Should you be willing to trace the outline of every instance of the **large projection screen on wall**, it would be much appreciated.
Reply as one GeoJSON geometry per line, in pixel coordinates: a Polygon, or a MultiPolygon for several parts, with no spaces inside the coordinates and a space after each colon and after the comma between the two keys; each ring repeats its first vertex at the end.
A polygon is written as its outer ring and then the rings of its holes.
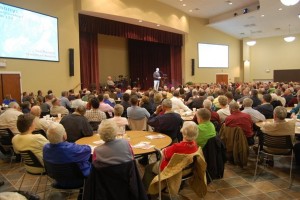
{"type": "Polygon", "coordinates": [[[58,34],[58,19],[54,17],[17,7],[2,3],[0,3],[0,25],[1,29],[0,38],[0,57],[4,58],[25,59],[35,60],[52,61],[59,61],[58,34]]]}
{"type": "Polygon", "coordinates": [[[229,66],[229,47],[228,45],[214,44],[198,43],[198,59],[199,63],[198,67],[203,68],[228,68],[229,66]]]}

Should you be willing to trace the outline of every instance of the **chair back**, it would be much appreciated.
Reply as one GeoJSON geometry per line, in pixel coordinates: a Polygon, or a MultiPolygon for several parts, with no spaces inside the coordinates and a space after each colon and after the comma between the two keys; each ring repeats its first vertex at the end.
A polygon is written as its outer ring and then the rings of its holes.
{"type": "Polygon", "coordinates": [[[224,125],[226,124],[223,124],[221,128],[219,136],[225,145],[227,153],[227,159],[235,164],[239,164],[242,167],[247,165],[249,153],[249,148],[248,144],[247,139],[243,131],[240,127],[229,127],[224,125]]]}
{"type": "Polygon", "coordinates": [[[95,199],[124,200],[146,200],[148,199],[137,168],[135,160],[134,160],[116,165],[112,165],[103,167],[94,161],[92,167],[90,174],[87,179],[85,184],[84,193],[84,199],[95,199]]]}
{"type": "Polygon", "coordinates": [[[163,170],[162,172],[159,172],[158,176],[154,177],[148,189],[148,194],[155,194],[160,193],[160,188],[164,188],[168,185],[168,191],[170,195],[177,195],[180,188],[181,182],[183,180],[186,178],[190,178],[190,183],[192,188],[199,196],[203,197],[207,192],[205,171],[206,171],[206,164],[201,148],[199,148],[198,151],[192,154],[179,154],[175,153],[172,157],[168,164],[163,170]]]}
{"type": "Polygon", "coordinates": [[[40,129],[32,131],[32,134],[40,134],[46,138],[47,138],[47,136],[44,130],[43,129],[40,129]]]}
{"type": "Polygon", "coordinates": [[[292,139],[290,135],[286,135],[274,136],[264,133],[263,134],[263,145],[264,147],[280,149],[286,149],[292,151],[293,147],[292,139]]]}
{"type": "Polygon", "coordinates": [[[14,136],[14,135],[9,128],[4,128],[6,129],[0,129],[0,142],[1,146],[8,146],[8,147],[12,146],[12,139],[14,136]]]}
{"type": "Polygon", "coordinates": [[[84,183],[84,176],[79,168],[77,163],[54,164],[45,160],[44,160],[44,164],[47,175],[56,181],[56,185],[54,185],[54,187],[64,189],[70,189],[75,188],[82,187],[84,183]]]}
{"type": "Polygon", "coordinates": [[[34,154],[32,151],[28,150],[24,151],[20,151],[20,154],[23,160],[24,164],[31,167],[44,168],[44,167],[39,160],[34,154]]]}
{"type": "Polygon", "coordinates": [[[91,126],[93,130],[93,131],[97,131],[100,123],[102,122],[99,121],[90,121],[89,123],[91,126]]]}
{"type": "Polygon", "coordinates": [[[148,126],[147,123],[148,119],[145,117],[142,119],[136,120],[129,118],[128,117],[129,128],[132,130],[136,130],[143,131],[148,130],[148,126]]]}

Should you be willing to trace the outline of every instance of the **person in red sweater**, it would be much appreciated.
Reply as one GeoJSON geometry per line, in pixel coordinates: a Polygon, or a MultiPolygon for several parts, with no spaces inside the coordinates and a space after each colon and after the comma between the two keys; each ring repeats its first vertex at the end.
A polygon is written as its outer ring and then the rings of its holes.
{"type": "Polygon", "coordinates": [[[144,175],[142,180],[146,190],[147,190],[153,178],[158,174],[159,170],[162,171],[168,164],[172,157],[175,153],[186,154],[190,154],[194,153],[198,150],[198,146],[195,140],[197,138],[198,134],[198,127],[195,122],[189,121],[188,121],[184,123],[182,129],[181,127],[181,132],[183,136],[183,140],[179,143],[175,143],[172,145],[162,150],[162,155],[163,155],[161,164],[159,167],[159,162],[157,162],[150,164],[146,166],[144,175]]]}
{"type": "Polygon", "coordinates": [[[231,102],[229,105],[229,110],[230,108],[231,115],[226,118],[225,121],[225,125],[229,127],[240,127],[243,131],[247,139],[249,145],[253,145],[254,144],[253,135],[253,123],[249,114],[241,112],[239,109],[239,107],[238,103],[234,102],[231,102]]]}

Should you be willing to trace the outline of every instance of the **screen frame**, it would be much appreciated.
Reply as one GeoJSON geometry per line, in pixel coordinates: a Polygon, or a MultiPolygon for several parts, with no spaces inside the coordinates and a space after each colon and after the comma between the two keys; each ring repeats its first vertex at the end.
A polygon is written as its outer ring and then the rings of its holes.
{"type": "Polygon", "coordinates": [[[198,68],[214,69],[228,69],[230,65],[229,64],[230,60],[229,59],[230,56],[229,55],[230,51],[229,46],[228,44],[220,44],[212,43],[198,42],[197,45],[197,50],[198,64],[198,68]],[[200,66],[200,56],[199,52],[200,54],[199,49],[200,49],[199,47],[201,44],[206,45],[218,46],[222,46],[227,47],[227,67],[222,67],[218,66],[212,67],[206,67],[200,66]]]}
{"type": "Polygon", "coordinates": [[[20,9],[24,10],[38,14],[42,15],[56,19],[56,24],[57,36],[56,34],[57,40],[57,60],[53,60],[39,59],[27,58],[13,57],[9,57],[1,56],[0,54],[0,58],[10,59],[23,60],[41,61],[50,62],[60,62],[60,57],[59,36],[59,21],[58,17],[57,17],[50,15],[35,11],[31,10],[21,7],[5,3],[1,2],[0,1],[0,6],[3,5],[9,6],[20,9]]]}

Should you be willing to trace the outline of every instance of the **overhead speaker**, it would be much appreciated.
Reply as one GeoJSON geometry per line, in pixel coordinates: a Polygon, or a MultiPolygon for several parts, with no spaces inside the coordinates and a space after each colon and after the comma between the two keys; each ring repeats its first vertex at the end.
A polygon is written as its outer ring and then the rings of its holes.
{"type": "Polygon", "coordinates": [[[69,48],[69,76],[74,76],[74,49],[73,48],[69,48]]]}
{"type": "Polygon", "coordinates": [[[191,71],[193,73],[191,73],[193,77],[195,73],[195,59],[191,59],[191,71]]]}

